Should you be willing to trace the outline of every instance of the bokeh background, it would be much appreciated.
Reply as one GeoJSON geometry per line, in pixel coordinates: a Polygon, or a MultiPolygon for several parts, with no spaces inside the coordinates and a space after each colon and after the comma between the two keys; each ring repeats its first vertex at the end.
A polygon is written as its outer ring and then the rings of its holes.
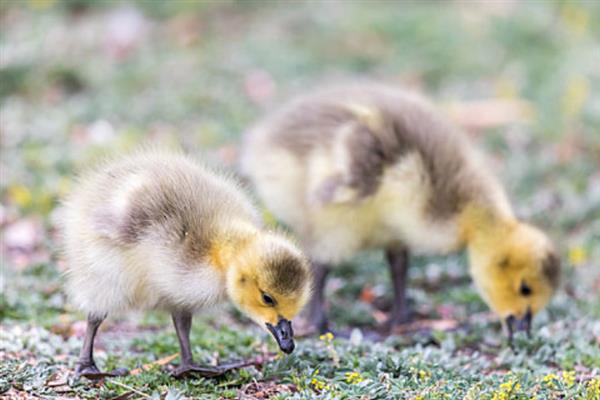
{"type": "Polygon", "coordinates": [[[382,398],[443,399],[600,398],[600,39],[600,1],[373,1],[192,1],[1,0],[0,5],[1,276],[0,325],[0,396],[23,399],[35,396],[97,398],[187,397],[218,398],[382,398]],[[108,154],[126,152],[145,142],[178,148],[234,171],[241,135],[258,118],[299,92],[333,82],[367,78],[422,92],[487,151],[520,216],[544,228],[555,239],[563,259],[564,275],[562,290],[536,320],[534,339],[518,337],[515,352],[507,347],[498,322],[491,316],[469,282],[464,255],[417,258],[410,273],[410,292],[416,319],[404,333],[382,342],[369,342],[364,336],[385,318],[390,299],[390,286],[381,254],[364,254],[336,272],[327,289],[335,327],[353,332],[350,340],[326,337],[303,339],[292,357],[279,357],[270,338],[234,312],[198,318],[192,341],[198,361],[209,363],[261,355],[269,362],[212,379],[170,380],[166,363],[179,350],[167,316],[153,313],[122,317],[109,321],[100,334],[97,355],[101,368],[148,366],[148,370],[126,378],[98,383],[72,382],[68,370],[73,367],[85,325],[82,316],[68,304],[63,293],[56,221],[60,218],[60,200],[71,188],[74,173],[108,154]]]}

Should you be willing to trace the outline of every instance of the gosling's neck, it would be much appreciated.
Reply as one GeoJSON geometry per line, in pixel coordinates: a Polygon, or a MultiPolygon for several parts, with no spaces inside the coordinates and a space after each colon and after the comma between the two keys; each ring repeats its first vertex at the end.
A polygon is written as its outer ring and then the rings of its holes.
{"type": "Polygon", "coordinates": [[[461,237],[461,241],[468,250],[471,256],[476,256],[482,254],[487,254],[498,245],[498,243],[510,233],[518,223],[511,211],[503,210],[488,205],[472,204],[467,205],[461,212],[459,218],[459,228],[461,237]]]}
{"type": "Polygon", "coordinates": [[[257,228],[251,224],[243,221],[232,221],[220,227],[218,232],[212,240],[208,251],[210,263],[225,277],[228,270],[236,265],[236,260],[242,254],[246,253],[249,249],[258,240],[259,232],[257,228]]]}

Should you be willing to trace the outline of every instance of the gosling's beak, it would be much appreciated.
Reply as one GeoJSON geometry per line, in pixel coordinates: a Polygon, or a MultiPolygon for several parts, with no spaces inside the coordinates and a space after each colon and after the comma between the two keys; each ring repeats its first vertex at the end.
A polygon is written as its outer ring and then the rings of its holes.
{"type": "Polygon", "coordinates": [[[510,344],[512,345],[513,337],[513,333],[516,331],[522,331],[526,332],[528,337],[531,337],[532,311],[529,307],[522,319],[518,319],[513,315],[509,315],[505,320],[508,332],[508,339],[510,344]]]}
{"type": "Polygon", "coordinates": [[[295,347],[295,344],[293,338],[293,331],[291,321],[280,317],[276,327],[269,323],[266,323],[267,328],[272,334],[276,340],[279,346],[282,351],[288,354],[292,353],[295,347]]]}

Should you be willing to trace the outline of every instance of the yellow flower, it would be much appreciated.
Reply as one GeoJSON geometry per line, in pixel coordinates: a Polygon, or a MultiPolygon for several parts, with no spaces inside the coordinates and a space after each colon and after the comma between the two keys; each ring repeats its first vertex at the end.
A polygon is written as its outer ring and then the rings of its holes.
{"type": "Polygon", "coordinates": [[[555,388],[555,381],[559,380],[558,379],[558,376],[553,373],[548,373],[550,374],[545,375],[542,380],[547,386],[551,388],[555,388]]]}
{"type": "Polygon", "coordinates": [[[418,395],[413,399],[416,400],[424,400],[424,397],[420,395],[418,395]]]}
{"type": "Polygon", "coordinates": [[[330,332],[327,332],[327,333],[320,335],[319,338],[321,341],[330,342],[334,339],[334,335],[330,332]]]}
{"type": "Polygon", "coordinates": [[[569,259],[570,263],[574,266],[578,266],[586,262],[587,257],[587,253],[585,249],[581,246],[575,246],[569,249],[569,259]]]}
{"type": "Polygon", "coordinates": [[[314,377],[311,381],[311,386],[312,384],[313,388],[319,391],[323,391],[324,390],[329,389],[329,386],[324,382],[314,377]]]}
{"type": "Polygon", "coordinates": [[[512,394],[521,390],[521,384],[513,380],[509,380],[499,385],[499,390],[493,393],[492,400],[509,400],[512,394]]]}
{"type": "Polygon", "coordinates": [[[571,118],[578,116],[583,108],[589,96],[590,86],[588,79],[582,76],[575,76],[568,81],[562,100],[562,111],[565,116],[571,118]]]}
{"type": "Polygon", "coordinates": [[[277,220],[275,216],[269,211],[267,209],[263,209],[262,212],[263,220],[266,226],[273,227],[277,226],[277,220]]]}
{"type": "Polygon", "coordinates": [[[31,205],[32,199],[32,195],[29,189],[22,185],[11,186],[8,190],[8,194],[13,203],[14,203],[20,207],[27,207],[31,205]]]}
{"type": "Polygon", "coordinates": [[[587,386],[588,398],[594,399],[595,398],[600,398],[600,379],[598,378],[593,378],[588,382],[587,386]]]}
{"type": "Polygon", "coordinates": [[[494,392],[492,399],[493,400],[508,400],[508,395],[506,392],[500,391],[498,392],[494,392]]]}
{"type": "Polygon", "coordinates": [[[511,394],[517,392],[521,391],[521,384],[513,380],[509,380],[499,385],[499,391],[494,393],[493,399],[498,400],[508,400],[511,394]]]}
{"type": "Polygon", "coordinates": [[[582,35],[587,29],[589,22],[589,16],[587,12],[581,7],[577,7],[567,3],[561,10],[561,15],[564,22],[567,27],[573,32],[577,35],[582,35]]]}
{"type": "Polygon", "coordinates": [[[573,386],[575,383],[575,373],[574,371],[566,372],[568,371],[563,371],[562,374],[562,379],[568,388],[569,387],[573,386]]]}
{"type": "Polygon", "coordinates": [[[29,0],[29,3],[28,1],[30,7],[36,9],[46,9],[51,7],[55,2],[55,0],[29,0]]]}
{"type": "Polygon", "coordinates": [[[422,380],[426,380],[430,378],[431,375],[432,374],[427,371],[423,370],[419,370],[418,373],[419,378],[422,380]]]}
{"type": "Polygon", "coordinates": [[[499,97],[511,99],[515,99],[519,96],[518,89],[514,82],[508,78],[504,77],[497,80],[495,84],[495,89],[496,93],[499,97]]]}
{"type": "Polygon", "coordinates": [[[547,383],[558,379],[558,376],[553,373],[549,373],[543,377],[543,382],[547,383]]]}
{"type": "Polygon", "coordinates": [[[508,393],[515,392],[519,391],[521,389],[521,385],[517,382],[515,382],[511,380],[501,384],[500,387],[501,391],[508,393]]]}
{"type": "Polygon", "coordinates": [[[314,388],[318,390],[322,390],[324,386],[324,382],[317,380],[319,379],[313,378],[312,377],[311,384],[314,388]]]}
{"type": "Polygon", "coordinates": [[[352,384],[357,384],[363,381],[364,379],[359,372],[353,371],[354,372],[349,372],[345,374],[346,379],[345,379],[347,383],[352,384]]]}

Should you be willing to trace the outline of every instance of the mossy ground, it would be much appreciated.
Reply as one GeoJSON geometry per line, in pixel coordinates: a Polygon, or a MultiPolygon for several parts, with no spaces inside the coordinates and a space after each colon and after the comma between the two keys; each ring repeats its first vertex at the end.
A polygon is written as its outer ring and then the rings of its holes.
{"type": "Polygon", "coordinates": [[[2,297],[0,303],[0,396],[11,398],[191,398],[456,399],[600,399],[600,101],[600,3],[592,1],[462,2],[359,1],[337,2],[172,1],[102,2],[79,0],[5,0],[0,3],[0,90],[2,157],[2,297]],[[69,306],[63,293],[56,224],[58,202],[73,182],[73,172],[106,154],[125,151],[147,141],[178,147],[232,169],[241,133],[261,114],[301,89],[353,77],[366,77],[416,88],[427,93],[490,154],[519,215],[546,229],[558,244],[564,267],[562,288],[548,308],[535,319],[533,339],[517,336],[514,350],[507,346],[499,323],[491,316],[469,282],[464,255],[414,258],[410,274],[410,294],[419,328],[377,343],[364,339],[384,315],[391,294],[382,254],[364,254],[337,271],[327,287],[333,321],[338,330],[354,330],[350,340],[326,336],[301,339],[293,356],[278,356],[272,339],[232,310],[196,318],[192,340],[197,360],[208,363],[262,356],[265,364],[232,372],[219,379],[173,380],[156,361],[177,353],[177,342],[168,317],[157,312],[111,319],[100,334],[97,358],[101,368],[153,366],[137,375],[98,383],[70,382],[67,372],[73,367],[81,340],[83,317],[69,306]]]}

